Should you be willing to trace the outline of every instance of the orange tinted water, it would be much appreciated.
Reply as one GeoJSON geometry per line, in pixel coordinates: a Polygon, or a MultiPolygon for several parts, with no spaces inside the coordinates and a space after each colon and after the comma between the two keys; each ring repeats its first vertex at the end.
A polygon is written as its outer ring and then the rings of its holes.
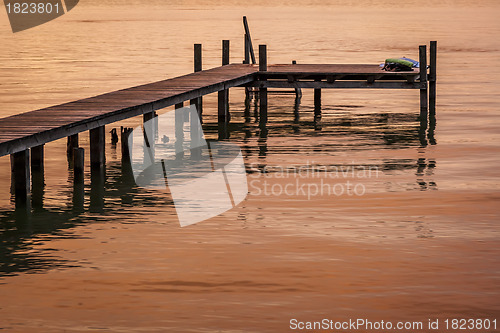
{"type": "MultiPolygon", "coordinates": [[[[268,132],[261,131],[255,123],[253,103],[245,120],[242,90],[231,90],[232,131],[230,140],[241,146],[249,172],[250,194],[242,204],[224,214],[188,228],[180,228],[169,194],[138,188],[121,176],[119,149],[107,145],[107,175],[103,202],[94,207],[90,184],[87,180],[84,212],[74,212],[72,176],[67,164],[64,139],[46,146],[44,206],[26,218],[16,218],[11,201],[9,158],[0,157],[0,275],[0,329],[18,332],[104,331],[125,332],[287,332],[290,320],[353,319],[426,321],[430,318],[499,318],[499,224],[499,152],[498,109],[499,7],[495,1],[419,2],[370,1],[290,2],[232,2],[225,4],[198,1],[141,3],[81,2],[72,12],[52,22],[21,33],[11,34],[6,15],[0,20],[0,116],[5,116],[190,72],[192,68],[192,44],[203,42],[205,69],[220,64],[220,39],[231,39],[232,62],[242,61],[242,15],[248,15],[255,44],[268,43],[269,63],[380,63],[389,57],[418,57],[418,44],[439,40],[437,145],[422,146],[417,134],[418,92],[408,91],[324,91],[321,126],[314,124],[312,93],[306,90],[296,119],[293,95],[271,95],[268,132]],[[320,185],[322,180],[330,185],[362,184],[364,195],[288,195],[276,192],[264,193],[264,181],[276,190],[290,184],[320,185]],[[280,171],[301,168],[329,170],[321,174],[301,176],[280,171]],[[369,176],[338,171],[371,167],[379,171],[369,176]],[[269,173],[254,173],[265,165],[269,173]]],[[[216,139],[216,96],[205,98],[205,134],[216,139]]],[[[140,125],[139,117],[109,127],[140,125]]],[[[88,135],[82,134],[82,145],[88,145],[88,135]]]]}

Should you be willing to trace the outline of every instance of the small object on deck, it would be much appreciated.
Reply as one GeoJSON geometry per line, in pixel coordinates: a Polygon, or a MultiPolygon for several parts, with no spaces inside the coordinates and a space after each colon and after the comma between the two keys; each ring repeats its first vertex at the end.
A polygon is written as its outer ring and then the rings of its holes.
{"type": "Polygon", "coordinates": [[[383,68],[382,69],[386,71],[393,71],[397,72],[402,71],[413,71],[414,64],[413,62],[401,59],[391,58],[389,58],[385,60],[385,64],[383,68]]]}

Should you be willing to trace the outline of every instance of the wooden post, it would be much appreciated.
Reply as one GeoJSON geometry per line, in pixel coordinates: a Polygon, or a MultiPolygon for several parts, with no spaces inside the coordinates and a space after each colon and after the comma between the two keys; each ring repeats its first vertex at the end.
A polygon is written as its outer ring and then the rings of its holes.
{"type": "Polygon", "coordinates": [[[32,172],[35,171],[42,171],[43,173],[44,167],[44,144],[37,146],[31,148],[31,168],[32,172]]]}
{"type": "Polygon", "coordinates": [[[430,41],[430,62],[429,85],[429,122],[435,122],[436,106],[436,92],[437,70],[437,41],[430,41]]]}
{"type": "MultiPolygon", "coordinates": [[[[229,92],[227,88],[218,92],[218,123],[221,124],[228,123],[230,119],[229,112],[229,92]]],[[[230,49],[229,51],[230,44],[230,40],[223,40],[222,47],[222,65],[224,66],[229,64],[230,60],[230,49]]]]}
{"type": "Polygon", "coordinates": [[[420,81],[423,86],[420,90],[420,119],[421,127],[424,131],[427,127],[428,105],[427,70],[427,54],[426,45],[420,45],[419,48],[420,73],[420,81]]]}
{"type": "Polygon", "coordinates": [[[105,126],[101,126],[90,130],[90,151],[91,169],[102,169],[105,165],[105,126]]]}
{"type": "Polygon", "coordinates": [[[244,59],[243,63],[245,64],[249,64],[250,62],[250,58],[249,41],[248,36],[245,32],[244,43],[244,59]]]}
{"type": "Polygon", "coordinates": [[[74,148],[73,157],[73,163],[74,169],[73,167],[74,182],[83,181],[84,177],[84,149],[82,148],[74,148]]]}
{"type": "Polygon", "coordinates": [[[230,62],[230,41],[228,40],[223,40],[222,43],[222,65],[228,65],[230,62]]]}
{"type": "MultiPolygon", "coordinates": [[[[202,71],[202,44],[194,44],[194,72],[197,72],[202,71]]],[[[202,117],[203,101],[202,97],[198,97],[191,100],[190,103],[195,105],[199,116],[200,117],[200,121],[202,124],[202,117]]]]}
{"type": "MultiPolygon", "coordinates": [[[[314,120],[316,121],[321,119],[321,94],[322,92],[320,88],[315,88],[314,91],[314,120]]],[[[317,82],[322,81],[320,80],[314,80],[317,82]]]]}
{"type": "Polygon", "coordinates": [[[183,146],[184,142],[184,127],[185,117],[182,109],[184,105],[184,103],[179,103],[175,105],[175,146],[176,158],[180,158],[184,156],[184,150],[183,146]]]}
{"type": "MultiPolygon", "coordinates": [[[[268,92],[266,87],[259,88],[260,106],[260,123],[267,123],[268,100],[268,92]]],[[[267,45],[259,45],[259,71],[263,72],[267,71],[267,45]]],[[[262,80],[264,78],[259,78],[262,80]]]]}
{"type": "Polygon", "coordinates": [[[256,61],[252,43],[251,38],[248,22],[246,16],[243,16],[243,20],[245,32],[245,36],[247,37],[248,43],[248,47],[252,62],[252,64],[256,64],[256,61]]]}
{"type": "Polygon", "coordinates": [[[20,207],[29,204],[28,200],[30,191],[30,153],[28,149],[21,151],[10,155],[11,159],[11,170],[15,199],[16,207],[20,207]]]}
{"type": "Polygon", "coordinates": [[[78,134],[73,134],[75,135],[68,136],[67,139],[67,154],[70,158],[72,155],[74,147],[75,148],[79,147],[79,138],[78,134]]]}
{"type": "Polygon", "coordinates": [[[44,145],[40,145],[31,148],[31,160],[32,194],[31,198],[32,200],[32,207],[35,209],[43,209],[43,200],[45,184],[44,177],[44,145]]]}
{"type": "Polygon", "coordinates": [[[147,123],[145,122],[149,121],[153,119],[155,115],[155,113],[153,110],[152,112],[148,112],[143,114],[143,123],[147,123]]]}
{"type": "MultiPolygon", "coordinates": [[[[302,92],[301,88],[295,88],[296,99],[299,99],[300,100],[302,96],[302,92]]],[[[297,63],[297,61],[296,60],[292,60],[292,65],[296,65],[297,63]]]]}
{"type": "Polygon", "coordinates": [[[133,146],[129,144],[129,141],[132,141],[133,136],[132,138],[130,135],[134,129],[121,126],[120,138],[121,142],[121,148],[122,162],[125,161],[129,161],[130,163],[130,147],[132,147],[133,146]]]}

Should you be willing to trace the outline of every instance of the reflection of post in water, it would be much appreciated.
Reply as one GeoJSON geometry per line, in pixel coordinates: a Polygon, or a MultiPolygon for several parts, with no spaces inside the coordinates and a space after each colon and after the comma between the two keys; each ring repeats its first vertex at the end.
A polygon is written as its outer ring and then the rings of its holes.
{"type": "Polygon", "coordinates": [[[25,211],[31,211],[31,204],[29,199],[30,191],[30,154],[29,150],[24,150],[10,155],[11,161],[11,191],[15,204],[16,210],[25,211]]]}
{"type": "Polygon", "coordinates": [[[184,141],[184,127],[185,117],[183,108],[183,104],[182,102],[175,105],[175,147],[176,159],[184,157],[184,147],[183,149],[184,141]]]}
{"type": "Polygon", "coordinates": [[[261,123],[259,126],[259,137],[258,141],[259,153],[259,160],[261,160],[263,164],[264,165],[265,165],[266,155],[267,157],[268,146],[267,141],[268,135],[268,131],[267,127],[265,123],[261,123]]]}
{"type": "Polygon", "coordinates": [[[92,168],[91,173],[91,178],[90,201],[90,205],[89,209],[91,213],[98,213],[103,211],[104,207],[105,185],[105,177],[106,173],[105,171],[105,167],[100,168],[92,168]]]}
{"type": "Polygon", "coordinates": [[[419,158],[417,161],[417,171],[416,169],[417,183],[421,191],[430,190],[437,190],[437,185],[434,181],[430,180],[426,180],[425,177],[432,177],[434,174],[434,170],[436,167],[436,160],[428,160],[425,158],[419,158]]]}
{"type": "Polygon", "coordinates": [[[300,111],[301,95],[297,94],[296,94],[294,102],[294,118],[292,127],[293,129],[293,133],[297,134],[300,133],[300,111]]]}
{"type": "Polygon", "coordinates": [[[73,206],[72,208],[75,213],[79,213],[84,211],[84,199],[85,195],[84,184],[84,148],[74,148],[73,157],[73,206]]]}
{"type": "Polygon", "coordinates": [[[425,118],[420,118],[419,135],[419,139],[421,146],[425,147],[429,144],[432,145],[436,145],[437,143],[435,139],[436,119],[436,115],[434,111],[433,113],[429,113],[429,115],[428,124],[427,123],[427,119],[425,118]]]}
{"type": "Polygon", "coordinates": [[[43,201],[45,185],[44,176],[44,145],[39,146],[33,147],[31,149],[31,162],[32,184],[32,192],[31,194],[32,206],[34,210],[43,210],[43,201]]]}
{"type": "Polygon", "coordinates": [[[435,112],[429,114],[429,125],[428,132],[427,136],[430,144],[432,145],[436,145],[437,143],[435,139],[435,135],[436,123],[436,117],[435,112]]]}

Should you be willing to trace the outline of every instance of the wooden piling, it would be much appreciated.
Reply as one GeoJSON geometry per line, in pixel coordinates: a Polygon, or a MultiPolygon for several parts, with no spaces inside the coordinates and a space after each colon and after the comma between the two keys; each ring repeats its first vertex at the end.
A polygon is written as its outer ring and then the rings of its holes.
{"type": "Polygon", "coordinates": [[[79,147],[79,138],[78,134],[73,134],[75,135],[68,136],[67,139],[67,154],[70,158],[73,152],[73,149],[79,147]]]}
{"type": "Polygon", "coordinates": [[[129,128],[121,126],[120,138],[121,146],[121,150],[122,162],[127,160],[130,161],[130,150],[132,138],[130,135],[132,133],[133,129],[134,128],[129,128]]]}
{"type": "MultiPolygon", "coordinates": [[[[229,108],[228,104],[229,98],[229,92],[227,88],[218,92],[218,123],[221,124],[228,123],[230,119],[229,114],[229,108]]],[[[230,40],[223,40],[222,45],[222,65],[224,66],[229,65],[230,59],[230,40]]]]}
{"type": "Polygon", "coordinates": [[[143,122],[146,123],[146,122],[151,120],[155,117],[155,113],[153,112],[148,112],[143,114],[143,122]]]}
{"type": "Polygon", "coordinates": [[[31,148],[31,168],[32,172],[43,172],[44,168],[44,144],[37,146],[31,148]]]}
{"type": "Polygon", "coordinates": [[[252,64],[256,64],[256,61],[252,43],[249,27],[247,17],[245,16],[243,16],[243,20],[245,32],[245,36],[247,41],[248,41],[248,48],[249,52],[252,62],[252,64]]]}
{"type": "Polygon", "coordinates": [[[34,210],[43,209],[43,201],[45,184],[44,175],[44,145],[41,145],[30,148],[31,158],[31,179],[32,183],[31,188],[31,194],[32,206],[34,210]]]}
{"type": "Polygon", "coordinates": [[[83,181],[84,177],[84,149],[82,148],[74,148],[73,157],[73,170],[74,182],[83,181]]]}
{"type": "MultiPolygon", "coordinates": [[[[268,93],[267,88],[263,87],[259,87],[260,110],[260,123],[267,123],[268,103],[268,93]]],[[[259,45],[259,72],[267,72],[267,45],[259,45]]],[[[261,80],[263,81],[266,79],[262,78],[261,80]]]]}
{"type": "Polygon", "coordinates": [[[230,41],[228,40],[223,40],[222,43],[222,65],[229,65],[230,61],[230,41]]]}
{"type": "MultiPolygon", "coordinates": [[[[194,44],[194,72],[197,72],[202,71],[202,44],[194,44]]],[[[191,99],[190,104],[194,104],[196,108],[201,122],[203,121],[202,115],[203,111],[203,98],[201,97],[191,99]]]]}
{"type": "Polygon", "coordinates": [[[180,158],[184,156],[184,146],[183,148],[184,140],[184,126],[185,118],[184,113],[182,109],[185,103],[177,103],[175,106],[175,146],[176,158],[180,158]]]}
{"type": "Polygon", "coordinates": [[[244,59],[243,63],[245,64],[249,64],[250,62],[250,58],[249,41],[248,36],[245,32],[244,41],[244,59]]]}
{"type": "MultiPolygon", "coordinates": [[[[315,121],[320,120],[321,116],[321,104],[322,92],[320,88],[315,88],[314,91],[314,115],[315,121]]],[[[315,80],[317,82],[322,80],[315,80]]]]}
{"type": "Polygon", "coordinates": [[[28,200],[30,192],[30,153],[28,149],[15,153],[10,155],[11,159],[11,174],[15,198],[16,207],[20,205],[24,205],[28,204],[28,200]]]}
{"type": "Polygon", "coordinates": [[[437,41],[430,41],[430,57],[429,88],[429,122],[435,121],[436,107],[436,92],[437,70],[437,41]]]}
{"type": "Polygon", "coordinates": [[[101,126],[90,130],[90,153],[91,169],[99,169],[105,167],[105,126],[101,126]]]}
{"type": "Polygon", "coordinates": [[[419,48],[420,75],[420,83],[423,85],[420,89],[420,118],[421,128],[425,130],[427,128],[428,106],[428,90],[427,83],[428,85],[427,78],[427,50],[426,45],[420,45],[419,48]]]}

